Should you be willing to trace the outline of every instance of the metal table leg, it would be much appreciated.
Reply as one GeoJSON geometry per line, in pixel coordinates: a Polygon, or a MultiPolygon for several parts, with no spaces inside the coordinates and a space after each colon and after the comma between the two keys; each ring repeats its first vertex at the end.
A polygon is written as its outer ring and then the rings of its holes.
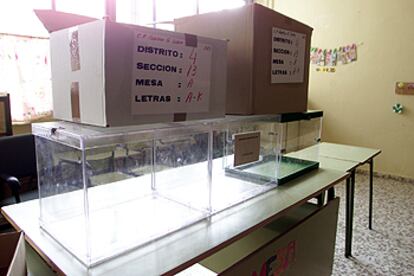
{"type": "Polygon", "coordinates": [[[350,244],[349,246],[350,238],[350,218],[349,220],[350,214],[350,198],[351,176],[349,176],[346,180],[346,196],[345,219],[345,257],[349,257],[350,255],[350,244]]]}
{"type": "Polygon", "coordinates": [[[325,191],[321,193],[317,196],[316,195],[317,201],[317,205],[318,207],[322,207],[324,205],[325,197],[325,191]]]}
{"type": "Polygon", "coordinates": [[[351,173],[350,177],[347,178],[346,183],[346,205],[345,238],[345,257],[349,257],[352,256],[352,242],[353,220],[353,215],[354,201],[355,179],[355,170],[352,170],[351,173]]]}
{"type": "Polygon", "coordinates": [[[373,168],[374,164],[373,157],[369,162],[369,167],[370,165],[369,171],[370,169],[369,176],[369,226],[368,226],[371,231],[372,229],[372,222],[373,204],[373,168]]]}
{"type": "Polygon", "coordinates": [[[352,255],[352,247],[353,229],[353,225],[354,209],[354,205],[355,187],[355,171],[354,169],[351,173],[351,186],[350,209],[350,241],[349,254],[352,255]]]}
{"type": "Polygon", "coordinates": [[[327,198],[328,201],[333,200],[335,197],[335,191],[334,187],[332,187],[328,189],[328,193],[327,198]]]}

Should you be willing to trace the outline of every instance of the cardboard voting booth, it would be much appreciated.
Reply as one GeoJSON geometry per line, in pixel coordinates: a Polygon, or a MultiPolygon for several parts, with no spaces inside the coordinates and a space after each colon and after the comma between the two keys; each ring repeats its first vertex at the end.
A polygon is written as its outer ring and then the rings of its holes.
{"type": "Polygon", "coordinates": [[[237,9],[227,10],[197,15],[174,20],[175,30],[181,32],[188,32],[209,37],[228,40],[228,85],[226,101],[226,113],[243,115],[258,114],[270,114],[302,112],[307,110],[310,45],[312,28],[293,19],[258,4],[251,4],[237,9]]]}

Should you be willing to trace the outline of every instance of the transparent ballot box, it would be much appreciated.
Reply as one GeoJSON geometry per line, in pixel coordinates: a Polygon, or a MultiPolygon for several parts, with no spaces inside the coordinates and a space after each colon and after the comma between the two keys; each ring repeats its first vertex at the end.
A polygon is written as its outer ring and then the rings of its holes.
{"type": "Polygon", "coordinates": [[[282,125],[284,136],[282,143],[282,151],[285,153],[295,152],[314,145],[320,142],[321,138],[323,111],[317,110],[313,111],[309,111],[301,113],[292,113],[282,114],[278,115],[277,121],[281,123],[282,125]]]}
{"type": "Polygon", "coordinates": [[[277,121],[280,122],[282,130],[282,135],[281,154],[282,158],[280,174],[281,182],[285,182],[297,176],[319,167],[319,149],[318,144],[321,140],[323,111],[317,110],[300,113],[283,114],[279,115],[277,121]]]}
{"type": "Polygon", "coordinates": [[[40,205],[40,225],[43,230],[84,265],[90,267],[98,265],[124,253],[134,250],[237,204],[261,194],[277,186],[281,146],[281,125],[275,121],[276,116],[254,116],[213,120],[111,128],[101,128],[65,122],[56,122],[33,124],[32,130],[35,137],[40,205]],[[254,171],[256,165],[266,173],[262,177],[254,171]]]}
{"type": "MultiPolygon", "coordinates": [[[[275,181],[280,185],[319,167],[319,150],[316,144],[320,143],[323,111],[308,111],[301,113],[287,113],[267,117],[269,123],[261,125],[263,131],[269,135],[271,133],[278,134],[280,140],[277,146],[277,158],[273,158],[273,155],[267,154],[257,162],[255,162],[233,168],[227,166],[227,171],[242,178],[259,179],[266,181],[275,181]]],[[[236,116],[230,116],[236,120],[244,117],[236,116]]],[[[263,147],[269,146],[273,147],[273,144],[262,144],[263,147]]]]}

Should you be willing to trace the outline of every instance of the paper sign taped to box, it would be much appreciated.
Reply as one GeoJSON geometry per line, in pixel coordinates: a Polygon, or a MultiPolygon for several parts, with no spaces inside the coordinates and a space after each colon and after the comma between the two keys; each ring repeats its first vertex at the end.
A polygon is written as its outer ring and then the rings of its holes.
{"type": "Polygon", "coordinates": [[[302,83],[304,80],[305,51],[306,35],[304,34],[291,31],[279,28],[273,27],[272,32],[272,46],[271,69],[271,83],[302,83]]]}
{"type": "Polygon", "coordinates": [[[236,134],[234,137],[234,167],[252,162],[259,160],[260,150],[260,132],[251,132],[247,133],[236,134]]]}
{"type": "Polygon", "coordinates": [[[197,37],[189,35],[182,34],[182,38],[172,37],[141,32],[136,32],[134,40],[133,67],[131,97],[131,114],[165,114],[173,112],[171,111],[186,113],[209,112],[210,82],[212,51],[211,45],[201,43],[197,43],[197,37]]]}

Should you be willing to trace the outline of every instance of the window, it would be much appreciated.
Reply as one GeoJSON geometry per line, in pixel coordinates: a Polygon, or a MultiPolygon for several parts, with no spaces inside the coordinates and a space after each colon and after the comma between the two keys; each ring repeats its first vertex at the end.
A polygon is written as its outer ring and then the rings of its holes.
{"type": "Polygon", "coordinates": [[[168,0],[117,0],[117,21],[119,22],[136,24],[144,26],[153,27],[163,29],[174,30],[173,19],[193,15],[199,13],[203,13],[239,7],[246,4],[246,0],[174,0],[176,1],[168,0]]]}
{"type": "Polygon", "coordinates": [[[0,92],[6,92],[10,94],[10,99],[12,116],[13,122],[29,122],[34,119],[51,114],[52,107],[51,84],[49,61],[49,52],[48,33],[43,26],[34,13],[32,9],[51,9],[51,2],[48,0],[13,0],[3,4],[0,10],[0,92]]]}
{"type": "MultiPolygon", "coordinates": [[[[56,6],[56,10],[59,11],[76,14],[87,16],[99,19],[102,19],[105,15],[105,0],[55,0],[56,6]]],[[[124,0],[118,0],[121,2],[124,0]]]]}
{"type": "Polygon", "coordinates": [[[32,9],[51,9],[51,0],[11,0],[9,1],[3,1],[0,10],[0,33],[16,34],[23,35],[35,36],[44,37],[48,37],[48,33],[41,23],[37,18],[32,9]]]}
{"type": "Polygon", "coordinates": [[[240,7],[246,4],[246,0],[229,0],[225,1],[221,0],[199,0],[199,13],[204,13],[216,11],[226,9],[230,9],[240,7]]]}
{"type": "MultiPolygon", "coordinates": [[[[33,9],[52,9],[52,0],[13,0],[8,1],[3,1],[0,13],[0,92],[5,92],[10,94],[10,99],[12,115],[12,119],[14,123],[27,123],[45,116],[50,116],[52,112],[52,97],[48,33],[34,13],[33,9]]],[[[105,14],[105,0],[55,0],[56,10],[70,13],[74,13],[96,18],[102,18],[105,14]]]]}
{"type": "Polygon", "coordinates": [[[153,5],[152,0],[118,0],[116,5],[116,13],[117,11],[116,17],[117,21],[123,23],[130,23],[138,25],[145,25],[153,22],[153,5]]]}
{"type": "Polygon", "coordinates": [[[155,27],[158,28],[173,30],[174,29],[173,22],[174,18],[177,18],[192,15],[197,13],[196,7],[196,1],[192,0],[178,0],[174,1],[166,0],[156,0],[155,13],[156,17],[154,18],[157,23],[155,27]]]}

